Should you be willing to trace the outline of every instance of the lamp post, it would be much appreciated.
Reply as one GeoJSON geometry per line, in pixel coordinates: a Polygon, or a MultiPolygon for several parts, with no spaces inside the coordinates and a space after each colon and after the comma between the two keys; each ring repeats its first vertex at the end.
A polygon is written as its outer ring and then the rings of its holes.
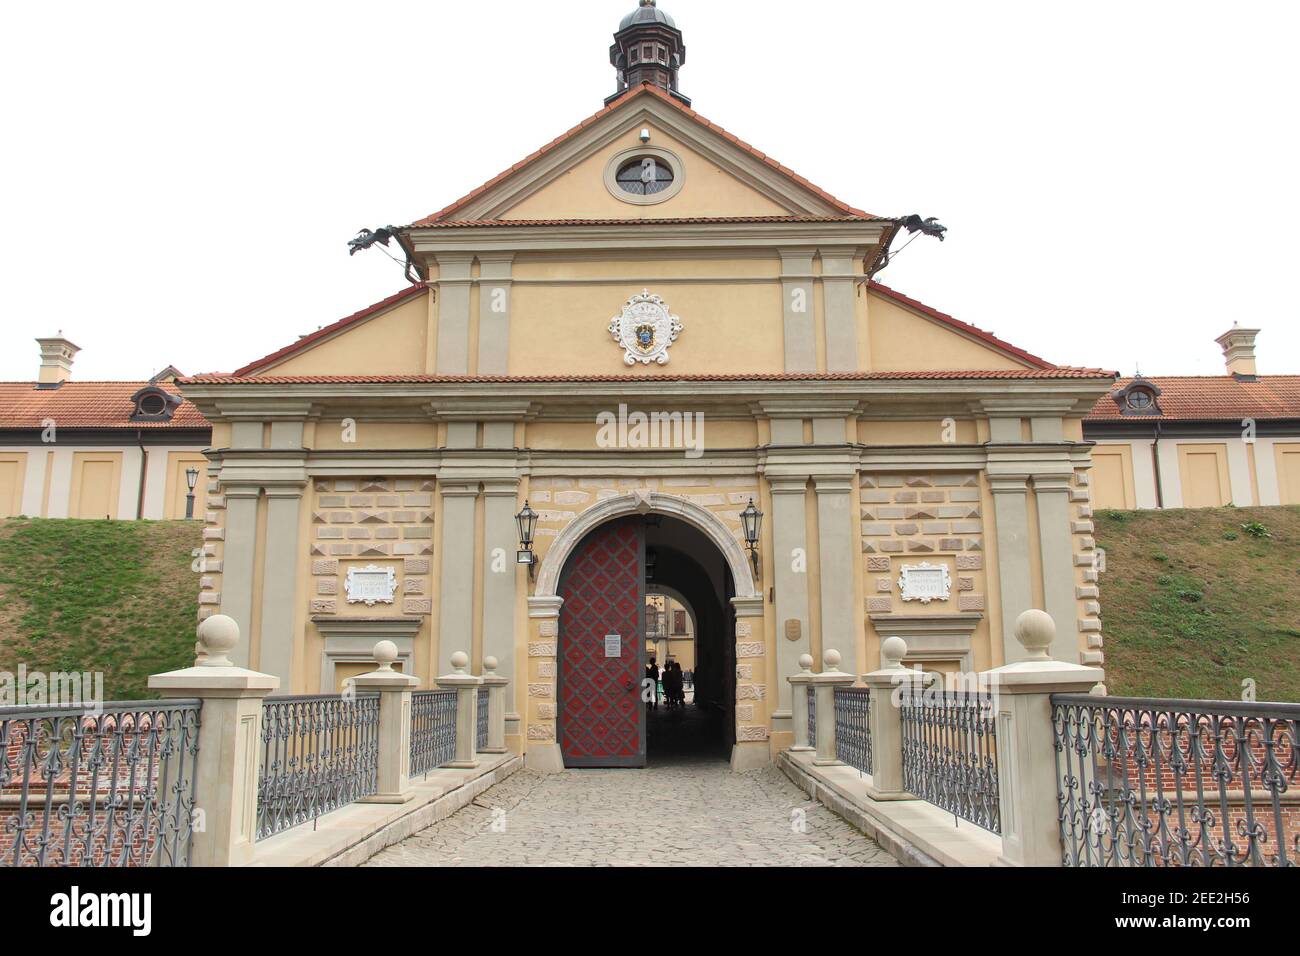
{"type": "Polygon", "coordinates": [[[523,510],[515,516],[519,533],[520,549],[517,553],[517,564],[528,566],[530,580],[534,578],[536,561],[536,556],[532,549],[538,514],[532,509],[526,500],[523,510]]]}
{"type": "Polygon", "coordinates": [[[756,509],[752,497],[745,510],[740,513],[740,517],[744,534],[756,577],[760,577],[760,561],[758,553],[758,543],[760,538],[763,513],[756,509]]]}
{"type": "Polygon", "coordinates": [[[191,467],[186,470],[185,474],[188,487],[188,492],[186,498],[186,520],[193,520],[194,516],[195,492],[197,481],[199,476],[199,472],[197,468],[191,467]]]}

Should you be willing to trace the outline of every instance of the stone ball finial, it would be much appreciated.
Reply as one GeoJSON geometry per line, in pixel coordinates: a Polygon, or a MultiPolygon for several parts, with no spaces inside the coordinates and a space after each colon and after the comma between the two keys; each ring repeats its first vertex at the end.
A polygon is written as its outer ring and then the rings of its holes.
{"type": "Polygon", "coordinates": [[[199,655],[196,666],[227,667],[233,666],[227,655],[238,645],[240,638],[239,626],[235,620],[226,615],[214,615],[201,623],[198,629],[198,642],[205,654],[199,655]]]}
{"type": "Polygon", "coordinates": [[[483,661],[483,667],[486,674],[494,674],[500,664],[497,658],[493,656],[486,656],[483,661]]]}
{"type": "Polygon", "coordinates": [[[892,636],[885,639],[881,646],[881,652],[884,669],[900,669],[908,651],[908,646],[903,638],[896,636],[892,636]]]}
{"type": "Polygon", "coordinates": [[[457,651],[451,655],[451,663],[456,673],[461,674],[465,673],[470,661],[469,655],[462,651],[457,651]]]}
{"type": "Polygon", "coordinates": [[[815,663],[813,657],[808,654],[804,654],[799,657],[798,663],[802,671],[806,672],[810,672],[815,663]]]}
{"type": "Polygon", "coordinates": [[[381,672],[389,672],[393,670],[393,665],[398,657],[398,649],[395,643],[386,639],[375,644],[373,651],[373,658],[381,672]]]}
{"type": "Polygon", "coordinates": [[[833,648],[825,651],[823,657],[823,661],[828,671],[838,671],[838,665],[842,662],[842,657],[839,651],[833,648]]]}
{"type": "Polygon", "coordinates": [[[1014,632],[1017,639],[1028,653],[1027,660],[1051,660],[1049,651],[1056,634],[1056,625],[1051,616],[1043,610],[1031,609],[1022,613],[1017,619],[1014,632]]]}

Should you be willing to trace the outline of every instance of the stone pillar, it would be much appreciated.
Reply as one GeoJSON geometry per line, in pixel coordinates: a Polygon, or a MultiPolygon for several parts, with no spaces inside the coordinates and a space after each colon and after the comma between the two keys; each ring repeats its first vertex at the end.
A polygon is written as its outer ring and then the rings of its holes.
{"type": "Polygon", "coordinates": [[[483,642],[482,651],[484,658],[491,656],[499,662],[498,673],[508,684],[515,679],[515,658],[516,648],[515,621],[517,582],[520,574],[526,574],[517,563],[518,533],[515,516],[518,511],[518,479],[484,481],[485,506],[484,529],[483,642]]]}
{"type": "Polygon", "coordinates": [[[771,559],[775,585],[777,692],[773,717],[777,722],[791,718],[791,690],[785,679],[798,673],[800,656],[811,653],[811,637],[809,630],[809,576],[807,572],[807,540],[805,507],[806,477],[769,477],[772,500],[773,553],[771,559]],[[796,564],[796,555],[802,555],[802,561],[796,564]]]}
{"type": "Polygon", "coordinates": [[[511,683],[508,678],[498,674],[498,660],[494,657],[489,656],[484,658],[483,665],[484,673],[482,677],[484,685],[488,687],[488,743],[482,753],[493,754],[504,754],[508,751],[505,745],[506,701],[505,689],[511,683]]]}
{"type": "Polygon", "coordinates": [[[841,654],[836,649],[828,649],[823,656],[826,671],[810,676],[810,687],[816,695],[816,755],[813,761],[814,766],[834,766],[842,764],[837,757],[834,704],[834,688],[838,686],[846,687],[854,684],[855,676],[840,671],[838,666],[841,661],[841,654]]]}
{"type": "Polygon", "coordinates": [[[509,371],[510,300],[513,253],[480,254],[478,351],[477,362],[477,374],[481,376],[505,376],[509,371]]]}
{"type": "Polygon", "coordinates": [[[1010,866],[1061,866],[1063,857],[1058,814],[1057,761],[1050,695],[1087,693],[1105,678],[1102,669],[1051,660],[1048,652],[1055,638],[1055,624],[1047,613],[1033,608],[1021,614],[1015,624],[1015,635],[1023,650],[1023,659],[983,674],[995,696],[998,711],[996,727],[1003,851],[998,863],[1010,866]]]}
{"type": "Polygon", "coordinates": [[[736,682],[735,742],[731,756],[731,769],[739,772],[763,767],[771,762],[771,722],[765,708],[768,697],[767,674],[767,642],[764,630],[764,601],[761,595],[732,598],[731,602],[736,614],[735,636],[736,682]]]}
{"type": "Polygon", "coordinates": [[[814,249],[781,249],[782,267],[785,372],[817,372],[817,353],[815,327],[815,312],[814,277],[812,265],[814,249]]]}
{"type": "Polygon", "coordinates": [[[436,374],[441,375],[467,375],[469,370],[469,342],[471,275],[473,255],[466,253],[438,255],[439,274],[437,283],[438,311],[438,328],[436,362],[436,374]]]}
{"type": "Polygon", "coordinates": [[[439,677],[436,682],[439,689],[454,689],[457,693],[456,748],[454,760],[444,766],[453,769],[473,769],[479,766],[476,753],[477,727],[477,710],[478,688],[484,684],[484,678],[468,674],[469,656],[463,650],[451,654],[452,673],[439,677]]]}
{"type": "Polygon", "coordinates": [[[293,655],[297,636],[294,630],[298,562],[300,554],[299,534],[302,498],[302,487],[298,486],[267,487],[268,507],[261,607],[259,668],[278,677],[285,688],[292,687],[293,655]]]}
{"type": "Polygon", "coordinates": [[[380,641],[374,646],[373,656],[378,666],[375,671],[352,678],[351,685],[358,693],[378,692],[380,706],[378,736],[378,784],[375,794],[360,799],[361,803],[398,804],[408,802],[414,795],[410,785],[410,764],[412,705],[412,691],[420,685],[418,679],[393,670],[392,664],[398,659],[398,648],[392,641],[380,641]]]}
{"type": "Polygon", "coordinates": [[[877,800],[916,799],[913,795],[905,790],[903,782],[902,730],[900,698],[923,681],[922,675],[903,666],[902,662],[908,651],[907,643],[899,636],[885,638],[881,646],[882,668],[862,676],[862,681],[870,690],[868,717],[872,751],[872,782],[867,787],[868,796],[877,800]]]}
{"type": "Polygon", "coordinates": [[[558,710],[556,690],[558,625],[563,599],[557,596],[540,596],[528,598],[530,632],[527,651],[526,698],[525,765],[528,769],[542,773],[558,773],[564,770],[563,756],[558,741],[558,710]]]}
{"type": "Polygon", "coordinates": [[[1020,657],[1021,649],[1014,636],[1014,623],[1018,615],[1030,608],[1033,600],[1028,525],[1026,475],[988,476],[993,499],[997,538],[997,573],[1000,591],[1003,632],[1001,636],[1004,661],[1014,661],[1020,657]]]}
{"type": "Polygon", "coordinates": [[[812,692],[811,683],[814,660],[810,654],[804,654],[799,658],[800,673],[786,678],[792,687],[792,723],[794,735],[794,745],[789,749],[793,752],[809,752],[814,750],[809,741],[807,695],[812,692]]]}
{"type": "Polygon", "coordinates": [[[469,646],[473,635],[474,592],[475,508],[480,483],[474,482],[439,484],[442,498],[441,567],[439,602],[438,672],[447,673],[452,669],[451,659],[454,647],[469,646]]]}
{"type": "Polygon", "coordinates": [[[860,360],[856,308],[856,283],[860,277],[854,273],[854,252],[850,250],[821,250],[823,296],[825,312],[825,334],[828,372],[843,372],[869,368],[869,361],[860,360]]]}
{"type": "MultiPolygon", "coordinates": [[[[221,531],[223,535],[221,608],[222,614],[234,620],[245,639],[251,633],[258,503],[261,487],[253,485],[223,486],[222,490],[225,500],[225,524],[221,531]]],[[[247,666],[250,661],[248,641],[244,640],[235,649],[232,659],[237,666],[247,666]]]]}
{"type": "Polygon", "coordinates": [[[855,580],[859,565],[852,522],[856,519],[856,509],[852,506],[852,477],[839,475],[814,477],[818,509],[819,563],[822,647],[849,648],[845,658],[850,674],[858,674],[857,645],[857,623],[860,619],[860,608],[855,597],[855,580]]]}
{"type": "Polygon", "coordinates": [[[1034,475],[1033,482],[1037,503],[1044,600],[1047,612],[1060,624],[1050,655],[1056,660],[1079,663],[1081,650],[1078,638],[1078,607],[1076,593],[1074,553],[1074,530],[1070,512],[1071,471],[1060,475],[1034,475]]]}
{"type": "Polygon", "coordinates": [[[253,861],[256,838],[258,761],[264,698],[279,687],[278,678],[234,666],[229,656],[241,641],[238,624],[229,616],[219,615],[207,619],[198,627],[198,661],[190,668],[149,677],[148,685],[165,699],[196,698],[202,699],[194,795],[194,811],[203,813],[203,827],[195,829],[192,838],[192,865],[200,867],[245,866],[253,861]]]}

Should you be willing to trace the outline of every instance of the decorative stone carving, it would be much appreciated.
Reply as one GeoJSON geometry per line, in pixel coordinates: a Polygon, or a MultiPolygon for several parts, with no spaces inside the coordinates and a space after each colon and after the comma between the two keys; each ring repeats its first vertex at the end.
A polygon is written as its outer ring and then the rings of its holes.
{"type": "Polygon", "coordinates": [[[662,366],[669,362],[669,349],[683,329],[680,319],[671,313],[661,297],[649,293],[648,289],[629,298],[620,315],[611,319],[608,330],[617,344],[625,350],[624,361],[627,366],[657,364],[662,366]]]}
{"type": "Polygon", "coordinates": [[[348,604],[363,603],[370,607],[378,603],[393,604],[397,585],[395,571],[391,568],[382,568],[372,565],[362,568],[352,568],[348,570],[345,582],[348,604]]]}
{"type": "Polygon", "coordinates": [[[951,584],[950,573],[946,565],[932,565],[927,562],[916,565],[906,565],[902,566],[898,584],[903,602],[918,601],[926,605],[936,600],[948,601],[951,593],[951,584]]]}

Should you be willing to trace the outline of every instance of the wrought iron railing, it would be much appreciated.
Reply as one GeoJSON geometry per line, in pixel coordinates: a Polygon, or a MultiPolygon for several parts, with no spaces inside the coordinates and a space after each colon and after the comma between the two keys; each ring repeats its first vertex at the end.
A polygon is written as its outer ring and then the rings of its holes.
{"type": "Polygon", "coordinates": [[[816,721],[816,693],[813,685],[807,683],[805,691],[807,700],[808,742],[809,746],[815,748],[817,744],[816,721]]]}
{"type": "Polygon", "coordinates": [[[197,763],[201,703],[197,700],[107,703],[92,713],[83,708],[0,707],[0,866],[187,867],[195,821],[194,791],[197,763]]]}
{"type": "Polygon", "coordinates": [[[868,721],[870,689],[851,687],[835,687],[834,692],[836,758],[863,773],[872,773],[872,759],[871,740],[868,721]]]}
{"type": "Polygon", "coordinates": [[[996,713],[991,696],[986,694],[916,689],[901,696],[902,749],[904,788],[913,794],[957,816],[994,833],[1000,833],[1000,812],[997,750],[995,729],[996,713]]]}
{"type": "Polygon", "coordinates": [[[1295,866],[1300,860],[1300,801],[1287,792],[1300,781],[1297,752],[1300,705],[1054,695],[1052,699],[1057,762],[1060,831],[1065,866],[1295,866]]]}
{"type": "Polygon", "coordinates": [[[489,729],[489,690],[484,686],[477,691],[476,718],[476,751],[483,751],[488,747],[489,729]]]}
{"type": "Polygon", "coordinates": [[[412,722],[410,748],[410,775],[415,776],[424,775],[454,759],[456,746],[457,694],[455,690],[419,692],[412,694],[412,722]]]}
{"type": "Polygon", "coordinates": [[[373,793],[377,788],[379,699],[377,693],[346,698],[339,695],[267,698],[263,705],[262,748],[258,785],[257,836],[260,840],[312,820],[373,793]]]}

